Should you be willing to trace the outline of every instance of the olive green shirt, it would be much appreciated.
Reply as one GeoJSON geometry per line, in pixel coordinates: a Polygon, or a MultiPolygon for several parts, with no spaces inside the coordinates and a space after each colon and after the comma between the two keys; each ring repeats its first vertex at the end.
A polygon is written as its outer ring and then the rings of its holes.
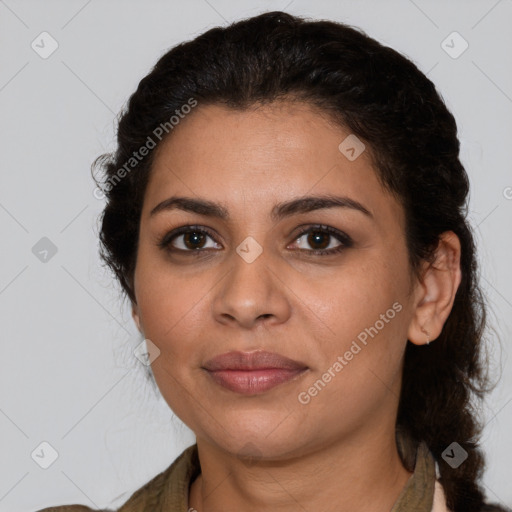
{"type": "MultiPolygon", "coordinates": [[[[200,467],[196,443],[183,451],[168,468],[160,473],[138,490],[116,511],[107,509],[102,512],[189,512],[188,498],[190,485],[200,473],[200,467]]],[[[390,512],[432,512],[434,489],[436,479],[435,460],[425,443],[421,443],[416,450],[397,437],[399,451],[406,467],[413,473],[398,498],[390,512]]],[[[66,505],[46,508],[38,512],[91,512],[95,510],[82,505],[66,505]]]]}

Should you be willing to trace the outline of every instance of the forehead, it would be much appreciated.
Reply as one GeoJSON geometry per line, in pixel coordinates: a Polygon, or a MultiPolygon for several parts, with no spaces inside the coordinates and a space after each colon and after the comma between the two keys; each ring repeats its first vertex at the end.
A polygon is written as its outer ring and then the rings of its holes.
{"type": "Polygon", "coordinates": [[[245,168],[257,168],[262,170],[266,167],[275,171],[274,162],[299,163],[304,156],[319,158],[322,154],[322,162],[339,155],[338,144],[348,133],[331,122],[320,110],[301,102],[277,101],[269,104],[252,106],[246,110],[238,110],[215,104],[200,105],[181,121],[156,152],[155,167],[163,161],[169,162],[169,155],[176,163],[185,159],[189,165],[199,161],[202,165],[206,158],[218,165],[225,161],[235,166],[238,160],[245,168]]]}
{"type": "Polygon", "coordinates": [[[151,208],[171,195],[182,195],[206,198],[222,203],[235,211],[243,206],[270,211],[275,203],[307,195],[337,194],[350,197],[367,205],[368,209],[390,215],[400,215],[398,204],[379,183],[368,151],[364,150],[356,159],[350,160],[340,148],[349,136],[354,137],[349,131],[338,126],[316,108],[306,104],[281,101],[244,110],[235,110],[219,105],[198,105],[191,114],[185,117],[157,149],[147,189],[143,215],[147,214],[151,208]]]}

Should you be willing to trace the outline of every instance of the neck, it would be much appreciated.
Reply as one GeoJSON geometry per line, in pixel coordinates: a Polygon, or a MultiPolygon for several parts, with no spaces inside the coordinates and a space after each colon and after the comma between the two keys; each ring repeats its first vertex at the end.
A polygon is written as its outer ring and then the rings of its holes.
{"type": "Polygon", "coordinates": [[[355,510],[362,512],[389,512],[412,474],[404,468],[398,453],[393,432],[384,439],[380,436],[357,436],[353,439],[329,444],[301,456],[279,461],[260,460],[250,466],[235,457],[202,439],[197,438],[198,452],[201,464],[201,473],[190,487],[189,506],[199,512],[223,512],[227,510],[287,512],[295,512],[299,510],[322,510],[326,512],[351,512],[355,510]]]}

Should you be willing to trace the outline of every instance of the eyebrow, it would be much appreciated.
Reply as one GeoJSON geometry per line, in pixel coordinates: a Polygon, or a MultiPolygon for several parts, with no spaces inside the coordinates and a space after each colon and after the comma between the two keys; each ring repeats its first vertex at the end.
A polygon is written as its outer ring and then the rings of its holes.
{"type": "MultiPolygon", "coordinates": [[[[373,220],[373,216],[369,210],[359,202],[348,197],[342,196],[323,195],[321,196],[312,196],[304,197],[281,203],[276,204],[271,211],[271,219],[275,222],[287,217],[297,214],[305,213],[317,210],[337,207],[353,209],[361,212],[373,220]]],[[[204,216],[213,217],[225,220],[230,220],[230,216],[228,211],[223,205],[207,200],[187,197],[173,196],[163,201],[154,207],[150,213],[150,218],[161,212],[178,209],[183,211],[195,213],[204,216]]]]}

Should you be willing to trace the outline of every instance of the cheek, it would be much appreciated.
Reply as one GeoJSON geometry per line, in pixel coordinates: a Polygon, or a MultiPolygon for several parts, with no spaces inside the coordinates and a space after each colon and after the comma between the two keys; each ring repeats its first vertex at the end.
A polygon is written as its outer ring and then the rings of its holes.
{"type": "Polygon", "coordinates": [[[385,315],[384,321],[390,319],[385,328],[387,332],[390,323],[395,323],[394,318],[398,316],[393,308],[395,301],[401,306],[404,285],[400,277],[393,273],[392,269],[380,263],[366,262],[360,262],[353,265],[348,265],[332,272],[324,278],[308,281],[302,280],[300,284],[295,283],[293,287],[294,292],[304,306],[303,310],[312,312],[311,321],[315,319],[328,337],[345,341],[357,336],[361,331],[372,326],[379,321],[379,327],[381,315],[385,315]],[[386,312],[391,309],[387,317],[386,312]]]}
{"type": "Polygon", "coordinates": [[[171,342],[178,342],[188,332],[192,333],[199,328],[201,321],[204,322],[204,314],[200,314],[205,299],[211,291],[211,285],[201,276],[190,277],[181,275],[176,271],[171,272],[166,264],[154,257],[152,262],[149,258],[140,257],[137,263],[136,274],[136,295],[140,313],[146,337],[150,339],[154,338],[156,344],[165,346],[171,342]]]}
{"type": "Polygon", "coordinates": [[[406,283],[390,266],[382,263],[382,259],[376,259],[377,263],[360,263],[338,273],[315,290],[310,287],[302,287],[297,294],[308,299],[303,309],[309,319],[310,324],[306,329],[314,333],[319,356],[315,376],[309,380],[310,384],[319,377],[323,381],[329,381],[328,385],[336,400],[340,400],[348,406],[352,396],[360,395],[363,387],[369,394],[367,399],[372,400],[371,394],[384,390],[397,378],[405,346],[405,333],[408,320],[406,306],[404,302],[406,283]]]}

